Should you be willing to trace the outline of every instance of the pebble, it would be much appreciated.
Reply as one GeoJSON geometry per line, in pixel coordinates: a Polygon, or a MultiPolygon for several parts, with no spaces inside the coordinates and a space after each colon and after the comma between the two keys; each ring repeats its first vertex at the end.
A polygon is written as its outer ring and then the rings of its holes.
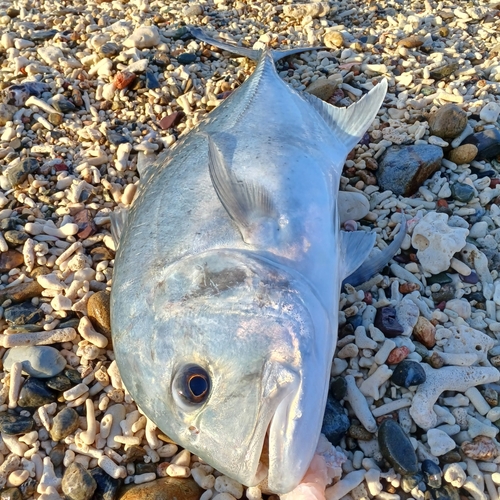
{"type": "Polygon", "coordinates": [[[500,106],[495,102],[489,102],[481,109],[480,114],[480,119],[487,123],[494,123],[497,121],[500,114],[500,106]]]}
{"type": "Polygon", "coordinates": [[[4,273],[9,271],[20,266],[24,263],[24,259],[23,254],[17,251],[13,250],[8,250],[0,254],[0,272],[4,273]]]}
{"type": "Polygon", "coordinates": [[[170,500],[175,498],[185,500],[198,500],[202,494],[203,491],[192,478],[180,479],[167,477],[148,482],[144,484],[129,486],[125,487],[121,493],[117,496],[118,500],[170,500]]]}
{"type": "Polygon", "coordinates": [[[31,302],[25,302],[20,304],[14,305],[5,309],[4,312],[4,317],[7,322],[11,325],[17,325],[34,324],[38,322],[43,319],[44,315],[42,311],[38,307],[34,306],[31,302]]]}
{"type": "Polygon", "coordinates": [[[473,187],[467,184],[461,183],[453,183],[451,186],[451,192],[453,197],[457,200],[463,203],[467,203],[472,200],[475,194],[475,191],[473,187]]]}
{"type": "Polygon", "coordinates": [[[73,384],[72,383],[69,378],[62,374],[60,374],[45,380],[46,384],[49,388],[59,392],[63,392],[71,388],[73,384]]]}
{"type": "Polygon", "coordinates": [[[118,491],[122,484],[122,479],[115,479],[110,476],[99,467],[96,467],[89,471],[91,475],[96,483],[96,489],[94,493],[93,500],[114,500],[118,496],[118,491]]]}
{"type": "Polygon", "coordinates": [[[409,360],[402,360],[395,368],[391,376],[391,379],[396,385],[407,388],[411,386],[419,385],[425,382],[426,378],[425,372],[420,363],[409,360]]]}
{"type": "Polygon", "coordinates": [[[449,160],[457,164],[458,165],[469,164],[477,157],[478,153],[478,148],[473,144],[463,144],[449,152],[449,160]]]}
{"type": "Polygon", "coordinates": [[[72,463],[67,468],[62,479],[61,486],[62,490],[65,495],[67,500],[90,500],[92,497],[97,486],[96,482],[90,473],[86,470],[84,466],[78,463],[72,463]]]}
{"type": "Polygon", "coordinates": [[[436,335],[436,329],[432,323],[423,316],[419,316],[418,320],[414,327],[413,331],[413,335],[416,340],[426,347],[430,349],[434,347],[436,343],[435,333],[436,335]]]}
{"type": "Polygon", "coordinates": [[[393,338],[397,337],[403,333],[404,329],[402,325],[398,322],[396,310],[392,307],[383,307],[378,309],[375,318],[374,325],[388,338],[393,338]]]}
{"type": "Polygon", "coordinates": [[[437,69],[433,70],[430,71],[430,78],[436,80],[440,80],[452,75],[455,71],[457,71],[459,67],[458,63],[452,63],[443,66],[437,69]]]}
{"type": "Polygon", "coordinates": [[[442,485],[442,472],[440,467],[436,463],[431,460],[426,459],[422,461],[421,468],[422,472],[424,476],[424,481],[432,488],[440,488],[442,485]]]}
{"type": "Polygon", "coordinates": [[[55,348],[48,346],[29,346],[25,347],[15,347],[8,350],[3,359],[3,365],[6,370],[10,370],[13,363],[18,362],[22,362],[23,371],[29,375],[40,378],[48,378],[59,374],[64,368],[66,364],[65,358],[55,348]]]}
{"type": "Polygon", "coordinates": [[[393,146],[389,147],[379,162],[379,167],[376,172],[376,176],[381,190],[389,190],[397,195],[410,196],[414,194],[426,179],[430,177],[440,168],[443,155],[442,148],[432,145],[415,145],[411,146],[393,146]]]}
{"type": "Polygon", "coordinates": [[[13,246],[16,246],[23,245],[29,237],[29,235],[22,231],[12,230],[4,232],[4,236],[5,240],[13,246]]]}
{"type": "Polygon", "coordinates": [[[462,144],[472,144],[476,146],[478,150],[476,158],[478,160],[490,160],[500,154],[500,130],[495,128],[493,129],[487,129],[481,132],[478,132],[465,138],[462,144]]]}
{"type": "Polygon", "coordinates": [[[350,427],[350,421],[342,405],[333,397],[328,396],[327,402],[321,431],[333,445],[337,445],[350,427]]]}
{"type": "Polygon", "coordinates": [[[22,407],[35,408],[54,402],[56,399],[55,393],[46,385],[44,380],[32,377],[29,377],[24,383],[19,394],[18,402],[18,406],[22,407]]]}
{"type": "Polygon", "coordinates": [[[438,457],[447,453],[452,450],[456,447],[456,443],[448,434],[443,431],[439,429],[429,429],[427,432],[428,442],[432,455],[438,457]]]}
{"type": "Polygon", "coordinates": [[[15,414],[7,413],[0,413],[0,432],[10,435],[18,435],[25,434],[31,431],[35,428],[35,422],[31,416],[24,416],[15,414]]]}
{"type": "Polygon", "coordinates": [[[91,295],[87,303],[87,314],[96,330],[106,336],[111,341],[110,307],[110,293],[105,291],[101,291],[91,295]]]}
{"type": "Polygon", "coordinates": [[[433,114],[428,118],[430,134],[446,139],[452,139],[460,135],[467,125],[467,113],[455,104],[446,104],[441,107],[433,114]]]}
{"type": "Polygon", "coordinates": [[[33,173],[37,171],[40,167],[39,163],[36,159],[32,158],[27,158],[18,163],[17,165],[9,167],[5,172],[5,175],[9,181],[12,187],[16,187],[22,183],[27,179],[28,175],[33,173]]]}
{"type": "Polygon", "coordinates": [[[182,65],[190,64],[195,62],[197,58],[196,54],[190,53],[184,53],[177,56],[177,62],[182,65]]]}
{"type": "Polygon", "coordinates": [[[344,37],[342,32],[335,30],[331,30],[324,35],[323,42],[325,46],[331,48],[335,49],[336,48],[340,48],[344,47],[345,43],[344,37]]]}
{"type": "Polygon", "coordinates": [[[337,81],[324,78],[321,78],[311,83],[305,90],[307,92],[315,96],[324,101],[328,101],[334,94],[338,86],[337,81]]]}
{"type": "Polygon", "coordinates": [[[10,286],[6,289],[0,290],[0,303],[10,300],[14,303],[23,302],[34,297],[40,296],[43,289],[43,287],[36,281],[24,282],[17,284],[19,285],[10,286]]]}
{"type": "Polygon", "coordinates": [[[394,467],[395,471],[403,475],[410,475],[418,473],[418,464],[416,455],[410,440],[408,436],[397,422],[392,419],[386,419],[381,424],[378,431],[378,442],[380,447],[380,451],[383,457],[394,467]]]}

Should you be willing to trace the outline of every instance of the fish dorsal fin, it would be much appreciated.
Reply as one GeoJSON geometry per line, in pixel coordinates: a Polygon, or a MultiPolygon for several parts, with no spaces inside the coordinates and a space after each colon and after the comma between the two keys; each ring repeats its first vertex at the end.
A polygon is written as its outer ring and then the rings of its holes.
{"type": "Polygon", "coordinates": [[[270,195],[264,186],[237,179],[234,174],[228,167],[222,153],[216,145],[213,139],[209,134],[208,138],[209,158],[209,171],[213,186],[221,203],[238,227],[245,242],[251,244],[265,244],[264,238],[269,244],[269,238],[275,239],[278,229],[278,215],[270,195]]]}
{"type": "Polygon", "coordinates": [[[343,274],[342,279],[343,279],[350,275],[360,267],[366,259],[371,251],[375,243],[376,237],[376,233],[369,233],[362,231],[357,231],[349,232],[341,231],[341,262],[339,267],[342,271],[343,274]]]}
{"type": "Polygon", "coordinates": [[[302,95],[318,112],[324,119],[330,127],[340,143],[345,146],[346,153],[352,150],[362,137],[374,119],[384,100],[387,90],[387,81],[384,79],[367,94],[347,108],[339,108],[325,102],[311,94],[303,93],[302,95]]]}
{"type": "Polygon", "coordinates": [[[125,208],[118,208],[110,214],[111,228],[111,234],[116,248],[118,248],[120,237],[128,217],[129,209],[125,208]]]}

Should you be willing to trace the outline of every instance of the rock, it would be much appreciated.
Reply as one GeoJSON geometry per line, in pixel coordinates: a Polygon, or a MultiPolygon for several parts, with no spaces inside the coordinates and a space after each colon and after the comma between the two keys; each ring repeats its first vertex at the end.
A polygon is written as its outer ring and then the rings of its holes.
{"type": "Polygon", "coordinates": [[[174,127],[180,123],[185,114],[184,112],[175,112],[165,117],[160,120],[159,124],[163,131],[174,127]]]}
{"type": "Polygon", "coordinates": [[[23,496],[19,488],[11,487],[12,488],[7,488],[1,491],[0,496],[0,500],[22,500],[23,496]]]}
{"type": "Polygon", "coordinates": [[[30,40],[34,41],[35,42],[48,40],[52,38],[57,34],[58,34],[58,30],[56,29],[51,29],[47,30],[41,30],[33,31],[31,35],[30,36],[30,40]]]}
{"type": "Polygon", "coordinates": [[[478,153],[478,148],[473,144],[463,144],[452,150],[449,154],[449,160],[459,165],[466,164],[470,164],[476,157],[478,153]]]}
{"type": "Polygon", "coordinates": [[[470,135],[463,140],[462,144],[472,144],[477,147],[478,151],[476,159],[479,160],[488,160],[493,158],[500,154],[500,132],[497,128],[492,128],[470,135]]]}
{"type": "Polygon", "coordinates": [[[182,500],[198,500],[204,491],[196,483],[191,477],[187,478],[176,478],[166,477],[149,482],[144,484],[127,486],[120,492],[117,498],[119,500],[171,500],[175,499],[182,500]]]}
{"type": "Polygon", "coordinates": [[[432,298],[436,305],[442,302],[446,302],[454,298],[456,291],[455,287],[451,284],[447,284],[442,286],[438,292],[432,292],[432,298]]]}
{"type": "Polygon", "coordinates": [[[105,57],[111,57],[116,55],[120,53],[120,49],[121,50],[119,45],[113,42],[107,42],[100,46],[98,50],[99,54],[100,54],[105,57]]]}
{"type": "Polygon", "coordinates": [[[433,114],[428,118],[430,134],[446,139],[452,139],[460,135],[467,126],[467,113],[455,104],[446,104],[441,107],[433,114]]]}
{"type": "Polygon", "coordinates": [[[340,48],[344,47],[345,43],[344,37],[341,32],[336,30],[332,30],[327,32],[324,36],[323,42],[326,47],[331,48],[340,48]]]}
{"type": "Polygon", "coordinates": [[[454,440],[447,434],[443,431],[439,429],[429,429],[427,432],[428,444],[430,448],[431,452],[434,456],[438,457],[452,450],[457,446],[454,440]]]}
{"type": "Polygon", "coordinates": [[[396,310],[392,307],[383,307],[378,309],[376,314],[374,324],[377,328],[381,330],[387,338],[393,338],[397,337],[403,333],[404,329],[397,319],[396,310]]]}
{"type": "Polygon", "coordinates": [[[148,69],[147,71],[146,69],[146,88],[149,89],[155,89],[161,86],[154,72],[148,69]]]}
{"type": "Polygon", "coordinates": [[[440,467],[436,463],[431,460],[426,459],[422,461],[421,468],[424,475],[424,481],[432,488],[440,488],[442,484],[442,477],[441,479],[442,472],[440,467]]]}
{"type": "Polygon", "coordinates": [[[15,303],[22,302],[26,300],[31,298],[40,296],[43,288],[36,280],[29,282],[24,282],[7,288],[0,291],[0,303],[2,303],[6,300],[10,300],[15,303]]]}
{"type": "Polygon", "coordinates": [[[436,80],[440,80],[447,77],[451,75],[459,68],[459,64],[457,63],[453,63],[446,65],[436,69],[430,71],[430,78],[436,80]]]}
{"type": "Polygon", "coordinates": [[[57,443],[52,449],[49,454],[49,456],[54,467],[56,468],[63,464],[63,463],[66,447],[67,446],[63,443],[57,443]]]}
{"type": "Polygon", "coordinates": [[[94,294],[89,299],[87,305],[88,316],[90,319],[93,325],[99,332],[103,334],[111,341],[110,311],[110,292],[102,291],[94,294]]]}
{"type": "Polygon", "coordinates": [[[56,394],[50,389],[46,385],[44,380],[38,378],[30,377],[24,383],[20,391],[18,401],[18,406],[29,408],[37,408],[46,404],[50,404],[56,400],[56,394]]]}
{"type": "Polygon", "coordinates": [[[370,209],[370,206],[366,196],[360,193],[345,191],[339,191],[338,196],[338,206],[340,222],[342,224],[349,220],[358,221],[367,215],[370,209]]]}
{"type": "Polygon", "coordinates": [[[107,130],[106,133],[107,133],[107,137],[110,143],[116,146],[123,144],[129,143],[130,141],[128,138],[112,130],[107,130]]]}
{"type": "Polygon", "coordinates": [[[435,489],[430,487],[430,495],[433,500],[459,500],[462,498],[460,494],[459,490],[448,484],[446,484],[440,488],[435,489]]]}
{"type": "Polygon", "coordinates": [[[191,64],[195,62],[197,58],[196,54],[190,53],[184,53],[182,54],[181,54],[176,58],[179,64],[185,65],[187,64],[191,64]]]}
{"type": "Polygon", "coordinates": [[[4,237],[7,242],[11,244],[11,246],[18,246],[22,245],[26,242],[25,241],[29,239],[29,235],[23,231],[14,230],[4,231],[4,237]]]}
{"type": "Polygon", "coordinates": [[[115,479],[108,475],[105,471],[98,466],[90,471],[90,473],[94,479],[97,486],[92,500],[114,500],[117,496],[118,489],[121,487],[122,481],[121,479],[115,479]]]}
{"type": "Polygon", "coordinates": [[[346,396],[347,390],[347,385],[346,381],[344,377],[338,377],[330,382],[329,392],[333,398],[340,402],[346,396]]]}
{"type": "Polygon", "coordinates": [[[76,106],[69,100],[63,97],[56,100],[54,99],[52,102],[52,106],[58,111],[64,114],[73,112],[77,110],[76,106]]]}
{"type": "Polygon", "coordinates": [[[129,463],[133,463],[137,461],[142,460],[143,458],[146,454],[146,452],[143,447],[136,445],[132,445],[127,448],[126,453],[124,459],[124,463],[128,464],[129,463]]]}
{"type": "Polygon", "coordinates": [[[405,493],[409,493],[421,483],[423,482],[424,474],[418,471],[416,474],[404,476],[401,477],[401,487],[405,493]]]}
{"type": "Polygon", "coordinates": [[[5,309],[4,313],[4,317],[7,322],[11,325],[15,325],[34,324],[42,320],[44,316],[43,311],[39,309],[30,302],[26,302],[14,305],[5,309]]]}
{"type": "Polygon", "coordinates": [[[76,385],[81,383],[82,381],[81,375],[77,370],[73,369],[65,369],[63,373],[71,382],[71,383],[76,385]]]}
{"type": "Polygon", "coordinates": [[[373,439],[374,435],[368,431],[361,425],[351,425],[348,430],[348,436],[354,439],[365,441],[369,441],[373,439]]]}
{"type": "MultiPolygon", "coordinates": [[[[450,463],[444,467],[444,478],[446,482],[450,483],[453,487],[459,488],[463,486],[467,479],[467,476],[463,468],[457,463],[450,463]]],[[[457,462],[461,461],[461,457],[458,452],[458,458],[457,462]]],[[[451,454],[452,452],[448,452],[451,454]]]]}
{"type": "Polygon", "coordinates": [[[327,402],[321,431],[334,446],[338,445],[343,436],[345,435],[350,426],[350,422],[348,416],[347,416],[343,407],[335,398],[329,396],[327,402]]]}
{"type": "Polygon", "coordinates": [[[426,379],[426,374],[420,363],[409,360],[404,360],[396,366],[391,377],[391,381],[397,385],[406,388],[424,383],[426,379]]]}
{"type": "Polygon", "coordinates": [[[436,343],[435,335],[436,329],[434,325],[428,320],[424,316],[419,316],[416,324],[413,330],[413,334],[414,338],[426,347],[430,349],[433,348],[436,343]]]}
{"type": "Polygon", "coordinates": [[[96,229],[93,219],[88,209],[83,209],[76,214],[73,218],[73,222],[78,225],[78,231],[77,235],[81,240],[85,239],[95,233],[96,229]]]}
{"type": "Polygon", "coordinates": [[[10,371],[11,367],[14,362],[21,362],[24,372],[31,376],[42,378],[47,378],[52,377],[60,373],[64,368],[66,364],[66,359],[55,348],[48,346],[25,346],[9,348],[3,359],[3,365],[5,370],[10,371]]]}
{"type": "Polygon", "coordinates": [[[480,119],[487,123],[494,123],[497,121],[500,114],[500,106],[495,102],[489,102],[481,109],[480,114],[480,119]]]}
{"type": "Polygon", "coordinates": [[[418,464],[416,455],[410,440],[408,436],[398,423],[392,419],[386,419],[381,424],[378,431],[378,440],[382,456],[394,467],[395,471],[403,475],[412,475],[418,473],[418,464]]]}
{"type": "Polygon", "coordinates": [[[60,374],[45,380],[47,386],[51,389],[55,390],[59,392],[63,392],[71,388],[73,385],[69,379],[64,375],[60,374]]]}
{"type": "Polygon", "coordinates": [[[330,10],[330,5],[326,2],[313,2],[308,4],[302,3],[301,4],[285,5],[283,7],[283,12],[285,16],[289,16],[300,20],[307,16],[311,16],[313,18],[318,18],[327,15],[330,10]]]}
{"type": "Polygon", "coordinates": [[[53,420],[53,424],[50,431],[51,438],[55,441],[60,441],[74,432],[78,429],[79,425],[79,415],[74,409],[69,407],[64,407],[60,412],[56,414],[53,420]]]}
{"type": "Polygon", "coordinates": [[[320,78],[311,83],[306,89],[305,91],[315,96],[324,101],[328,101],[333,95],[338,86],[337,80],[331,80],[324,78],[320,78]]]}
{"type": "Polygon", "coordinates": [[[407,48],[415,48],[419,47],[424,44],[425,40],[423,36],[414,35],[412,36],[406,37],[400,40],[397,45],[400,46],[407,48]]]}
{"type": "Polygon", "coordinates": [[[5,175],[13,187],[17,186],[25,181],[30,173],[34,173],[40,166],[37,160],[33,158],[28,158],[15,165],[10,167],[5,170],[5,175]]]}
{"type": "Polygon", "coordinates": [[[31,416],[25,416],[14,414],[7,413],[3,412],[4,413],[0,413],[0,432],[10,435],[19,435],[27,433],[31,431],[35,428],[35,422],[31,416]]]}
{"type": "Polygon", "coordinates": [[[62,490],[65,495],[67,500],[90,500],[92,497],[97,487],[97,483],[89,472],[81,464],[73,462],[75,463],[70,464],[66,470],[62,479],[61,486],[62,490]]]}
{"type": "Polygon", "coordinates": [[[405,346],[400,346],[402,347],[397,347],[392,350],[389,355],[386,361],[386,364],[389,365],[394,364],[398,364],[406,358],[410,353],[410,352],[409,348],[405,346]]]}
{"type": "Polygon", "coordinates": [[[473,199],[475,192],[473,187],[468,184],[456,182],[456,183],[451,184],[451,192],[453,197],[460,202],[467,203],[473,199]]]}
{"type": "Polygon", "coordinates": [[[134,47],[139,49],[148,48],[154,47],[160,43],[160,34],[158,30],[155,26],[141,26],[143,27],[136,28],[132,35],[123,42],[124,47],[134,47]]]}
{"type": "MultiPolygon", "coordinates": [[[[24,262],[23,254],[14,250],[8,250],[8,251],[0,253],[0,272],[3,273],[7,272],[15,268],[22,266],[24,262]]],[[[2,294],[5,291],[1,291],[2,294]]]]}
{"type": "Polygon", "coordinates": [[[124,71],[118,72],[115,76],[113,82],[117,90],[121,90],[126,88],[138,77],[135,73],[125,70],[124,71]]]}
{"type": "Polygon", "coordinates": [[[376,175],[381,191],[390,190],[397,195],[410,196],[416,192],[426,179],[433,175],[440,168],[443,155],[442,147],[430,145],[415,145],[413,146],[393,146],[389,147],[379,162],[379,166],[376,175]]]}
{"type": "Polygon", "coordinates": [[[465,246],[468,233],[468,229],[457,227],[450,227],[448,224],[448,215],[441,213],[429,212],[420,220],[414,228],[412,236],[412,246],[417,249],[417,257],[424,271],[434,274],[440,273],[447,270],[450,266],[451,258],[465,246]]]}

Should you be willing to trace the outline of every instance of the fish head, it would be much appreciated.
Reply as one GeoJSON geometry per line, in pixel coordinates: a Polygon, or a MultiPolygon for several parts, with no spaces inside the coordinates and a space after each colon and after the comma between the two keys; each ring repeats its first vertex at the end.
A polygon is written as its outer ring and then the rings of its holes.
{"type": "Polygon", "coordinates": [[[125,386],[145,414],[169,437],[223,473],[248,486],[256,485],[267,476],[268,489],[279,494],[292,490],[302,479],[313,457],[321,430],[335,340],[324,308],[304,279],[269,261],[242,252],[217,250],[180,260],[158,274],[150,299],[155,320],[135,325],[118,325],[125,319],[112,317],[118,331],[136,332],[125,353],[123,340],[114,341],[117,359],[125,386]]]}

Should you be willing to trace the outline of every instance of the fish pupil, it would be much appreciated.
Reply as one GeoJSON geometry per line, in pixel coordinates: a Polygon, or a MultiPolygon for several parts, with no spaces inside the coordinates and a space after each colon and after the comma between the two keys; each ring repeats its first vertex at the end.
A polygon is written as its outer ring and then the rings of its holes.
{"type": "Polygon", "coordinates": [[[208,388],[208,383],[204,376],[199,375],[195,375],[190,378],[188,385],[190,391],[193,396],[198,398],[203,396],[207,392],[208,388]]]}

